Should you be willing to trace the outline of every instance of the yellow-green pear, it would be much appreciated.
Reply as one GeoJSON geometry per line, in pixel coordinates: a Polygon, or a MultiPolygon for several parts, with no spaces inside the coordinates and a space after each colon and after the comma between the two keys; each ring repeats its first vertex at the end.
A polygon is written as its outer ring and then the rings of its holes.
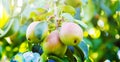
{"type": "Polygon", "coordinates": [[[26,38],[31,42],[37,43],[42,41],[42,39],[43,41],[46,36],[47,36],[48,32],[48,25],[46,21],[34,21],[36,22],[32,22],[28,27],[26,33],[26,38]]]}
{"type": "Polygon", "coordinates": [[[56,55],[60,57],[63,57],[66,51],[67,47],[67,46],[63,44],[60,40],[58,31],[56,30],[52,32],[51,32],[49,36],[48,34],[48,36],[45,40],[42,46],[43,46],[43,52],[48,55],[51,54],[56,55]]]}
{"type": "Polygon", "coordinates": [[[64,22],[61,27],[59,35],[60,35],[60,39],[62,42],[63,43],[66,45],[71,46],[77,45],[82,39],[83,37],[83,31],[81,27],[75,23],[71,22],[64,22]]]}

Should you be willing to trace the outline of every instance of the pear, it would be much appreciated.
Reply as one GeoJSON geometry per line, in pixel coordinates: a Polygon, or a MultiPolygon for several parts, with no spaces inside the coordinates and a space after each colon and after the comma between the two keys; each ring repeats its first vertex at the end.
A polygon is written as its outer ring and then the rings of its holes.
{"type": "Polygon", "coordinates": [[[48,32],[48,25],[46,21],[34,21],[36,22],[32,22],[28,27],[26,31],[26,36],[27,40],[31,41],[29,42],[37,43],[43,41],[41,40],[45,40],[43,39],[47,36],[48,32]]]}
{"type": "Polygon", "coordinates": [[[49,36],[47,37],[42,45],[43,47],[43,52],[48,55],[51,54],[61,57],[63,57],[67,49],[67,46],[63,44],[60,40],[58,31],[56,30],[54,31],[53,31],[49,34],[51,35],[47,35],[49,36]]]}
{"type": "Polygon", "coordinates": [[[59,35],[60,35],[60,39],[62,42],[63,43],[66,45],[71,46],[77,45],[82,39],[83,37],[83,31],[81,27],[75,23],[71,22],[64,22],[61,27],[59,35]]]}

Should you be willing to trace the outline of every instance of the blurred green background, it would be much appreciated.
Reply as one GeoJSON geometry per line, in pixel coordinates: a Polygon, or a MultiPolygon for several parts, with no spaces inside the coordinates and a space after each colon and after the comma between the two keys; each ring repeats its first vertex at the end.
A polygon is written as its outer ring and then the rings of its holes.
{"type": "MultiPolygon", "coordinates": [[[[57,9],[59,10],[63,10],[63,12],[66,12],[70,14],[75,20],[79,20],[79,23],[82,27],[84,31],[84,39],[83,39],[87,44],[87,45],[89,48],[89,57],[92,61],[93,62],[119,62],[120,60],[120,0],[59,0],[58,5],[61,8],[63,8],[63,9],[57,9]],[[65,7],[62,5],[70,5],[70,7],[64,8],[65,7]]],[[[29,24],[34,21],[39,20],[39,21],[43,20],[47,20],[48,17],[52,15],[53,15],[53,8],[52,4],[53,0],[0,0],[0,62],[6,62],[10,60],[15,54],[19,52],[23,52],[27,51],[29,46],[28,46],[26,38],[26,30],[29,24]]],[[[69,18],[69,15],[64,15],[65,18],[67,18],[67,20],[71,20],[73,18],[69,18]]]]}

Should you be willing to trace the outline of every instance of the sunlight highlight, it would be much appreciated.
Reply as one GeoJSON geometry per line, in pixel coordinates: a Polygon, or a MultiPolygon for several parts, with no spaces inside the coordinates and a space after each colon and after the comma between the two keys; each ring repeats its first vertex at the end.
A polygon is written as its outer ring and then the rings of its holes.
{"type": "Polygon", "coordinates": [[[0,18],[2,18],[3,8],[2,3],[0,3],[0,18]]]}
{"type": "Polygon", "coordinates": [[[117,39],[119,39],[120,38],[119,34],[116,34],[115,37],[117,39]]]}
{"type": "Polygon", "coordinates": [[[102,20],[98,20],[97,24],[99,25],[97,26],[104,27],[104,22],[102,20]]]}
{"type": "Polygon", "coordinates": [[[91,54],[91,57],[95,59],[98,57],[98,53],[96,52],[95,52],[91,54]]]}
{"type": "Polygon", "coordinates": [[[103,62],[111,62],[111,61],[107,59],[103,62]]]}
{"type": "Polygon", "coordinates": [[[117,55],[118,55],[118,59],[120,59],[120,50],[118,50],[117,55]]]}
{"type": "Polygon", "coordinates": [[[101,33],[101,31],[95,28],[90,28],[92,29],[89,29],[88,33],[91,37],[91,38],[95,39],[100,37],[101,33]]]}
{"type": "Polygon", "coordinates": [[[18,7],[22,7],[23,3],[23,0],[18,0],[17,3],[18,7]]]}

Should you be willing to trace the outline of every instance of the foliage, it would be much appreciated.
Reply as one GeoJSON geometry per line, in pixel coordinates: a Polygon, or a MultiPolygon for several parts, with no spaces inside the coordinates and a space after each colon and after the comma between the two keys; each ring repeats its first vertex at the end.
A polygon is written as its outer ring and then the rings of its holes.
{"type": "MultiPolygon", "coordinates": [[[[32,62],[41,61],[43,57],[44,58],[48,57],[47,61],[50,62],[105,62],[109,61],[114,62],[119,62],[120,60],[120,0],[0,0],[0,48],[0,61],[4,62],[11,61],[11,62],[18,61],[22,62],[29,61],[34,61],[32,62]],[[50,55],[46,56],[43,51],[42,48],[41,43],[33,43],[26,39],[26,33],[28,26],[33,22],[37,22],[35,21],[43,22],[47,22],[48,24],[49,31],[46,35],[57,29],[58,30],[60,30],[60,28],[63,22],[73,22],[77,24],[82,27],[84,36],[83,40],[77,45],[73,46],[67,46],[67,49],[65,54],[64,57],[60,57],[55,55],[50,55]]],[[[36,29],[35,33],[39,39],[40,34],[42,38],[42,32],[38,32],[39,28],[38,27],[34,29],[36,29]]],[[[44,26],[42,27],[40,26],[43,30],[44,32],[44,26]]]]}

